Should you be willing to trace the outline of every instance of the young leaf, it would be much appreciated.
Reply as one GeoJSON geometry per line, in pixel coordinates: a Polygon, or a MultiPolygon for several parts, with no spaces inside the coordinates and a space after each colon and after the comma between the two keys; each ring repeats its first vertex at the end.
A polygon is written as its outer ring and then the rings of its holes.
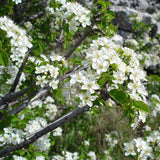
{"type": "Polygon", "coordinates": [[[107,10],[107,5],[106,4],[103,0],[99,0],[98,3],[103,7],[102,12],[106,12],[107,10]]]}
{"type": "Polygon", "coordinates": [[[133,103],[133,107],[136,109],[143,111],[147,113],[150,113],[149,108],[144,102],[140,101],[134,101],[133,103]]]}
{"type": "Polygon", "coordinates": [[[129,97],[124,91],[116,89],[114,89],[109,92],[109,93],[112,98],[118,102],[123,105],[124,104],[128,102],[129,98],[129,97]]]}

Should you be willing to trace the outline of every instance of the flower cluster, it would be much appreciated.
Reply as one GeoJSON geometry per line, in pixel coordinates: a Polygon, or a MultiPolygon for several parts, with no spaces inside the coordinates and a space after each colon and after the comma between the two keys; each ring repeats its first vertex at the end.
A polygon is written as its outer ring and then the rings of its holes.
{"type": "MultiPolygon", "coordinates": [[[[6,84],[9,85],[13,84],[14,81],[17,73],[18,72],[18,68],[21,64],[29,48],[30,50],[31,46],[32,48],[31,39],[27,37],[26,31],[15,24],[14,23],[11,19],[5,16],[4,17],[0,17],[0,29],[6,31],[6,35],[9,39],[10,37],[11,49],[12,50],[10,50],[12,54],[10,56],[11,61],[12,59],[12,63],[9,61],[10,62],[8,66],[7,67],[3,67],[2,72],[3,76],[5,74],[9,74],[8,75],[7,79],[6,84]]],[[[25,81],[25,75],[26,74],[22,73],[20,80],[16,89],[18,89],[20,85],[21,87],[22,81],[25,81]]],[[[8,90],[7,88],[6,92],[8,90]]]]}
{"type": "MultiPolygon", "coordinates": [[[[32,120],[29,121],[25,128],[26,134],[32,134],[37,131],[41,129],[48,124],[47,123],[47,122],[44,118],[38,117],[36,119],[32,120]]],[[[49,133],[45,135],[40,138],[34,143],[37,148],[41,151],[47,151],[49,149],[50,145],[50,141],[49,137],[50,133],[49,133]]]]}
{"type": "Polygon", "coordinates": [[[96,155],[94,151],[91,151],[87,154],[88,158],[89,156],[91,160],[96,160],[96,155]]]}
{"type": "Polygon", "coordinates": [[[14,160],[27,160],[27,159],[21,156],[13,155],[14,160]]]}
{"type": "Polygon", "coordinates": [[[138,47],[138,42],[134,39],[126,39],[125,42],[125,46],[126,46],[130,48],[136,47],[134,48],[138,49],[139,45],[138,47]]]}
{"type": "MultiPolygon", "coordinates": [[[[151,66],[156,66],[158,63],[159,65],[160,59],[158,55],[160,50],[160,47],[158,45],[155,44],[158,44],[157,40],[156,39],[154,43],[155,43],[154,47],[153,45],[152,48],[152,50],[151,51],[147,51],[150,53],[142,52],[137,55],[137,57],[140,61],[142,65],[146,68],[150,67],[151,66]]],[[[130,48],[133,48],[135,50],[139,49],[139,45],[137,41],[134,39],[128,39],[125,41],[125,45],[130,48]]],[[[151,44],[150,39],[150,37],[146,37],[145,40],[143,47],[144,47],[148,44],[151,44]],[[146,40],[147,39],[149,40],[146,40]]]]}
{"type": "Polygon", "coordinates": [[[57,114],[57,107],[54,103],[54,99],[52,97],[48,96],[47,96],[45,100],[42,102],[43,101],[39,99],[34,101],[29,105],[28,106],[29,109],[32,109],[38,107],[38,108],[42,108],[42,106],[45,107],[46,111],[44,115],[47,117],[51,118],[49,119],[54,119],[54,118],[57,114]]]}
{"type": "Polygon", "coordinates": [[[38,139],[35,143],[34,143],[38,150],[42,151],[40,152],[44,151],[48,151],[49,148],[51,144],[50,145],[50,141],[49,137],[50,133],[48,133],[38,139]]]}
{"type": "Polygon", "coordinates": [[[160,59],[158,55],[159,52],[157,52],[158,50],[157,48],[157,51],[150,54],[144,53],[142,53],[143,59],[145,59],[144,64],[144,65],[146,68],[150,66],[156,66],[158,63],[159,65],[160,59]]]}
{"type": "Polygon", "coordinates": [[[52,97],[48,96],[45,100],[43,104],[47,105],[46,106],[47,112],[46,110],[45,116],[49,117],[53,119],[57,114],[57,107],[54,103],[54,99],[52,97]]]}
{"type": "Polygon", "coordinates": [[[86,140],[84,142],[84,146],[86,147],[90,146],[90,142],[86,140]]]}
{"type": "Polygon", "coordinates": [[[11,0],[17,4],[21,3],[23,1],[21,0],[11,0]]]}
{"type": "MultiPolygon", "coordinates": [[[[98,81],[103,73],[108,73],[112,76],[112,80],[110,80],[108,90],[120,88],[125,86],[126,90],[132,99],[146,101],[147,92],[143,83],[146,79],[146,74],[141,67],[138,59],[136,54],[133,50],[126,47],[122,47],[119,45],[114,43],[112,40],[105,37],[101,37],[96,40],[93,40],[88,49],[84,50],[86,57],[82,63],[85,70],[81,70],[72,74],[71,74],[69,83],[68,80],[65,86],[64,84],[63,95],[67,98],[68,102],[72,97],[81,99],[80,100],[79,108],[85,105],[93,106],[93,101],[95,101],[98,96],[97,94],[100,88],[98,81]]],[[[138,122],[145,122],[146,116],[145,112],[139,111],[137,114],[137,119],[134,119],[138,122]]],[[[132,125],[137,126],[137,124],[132,125]]]]}
{"type": "Polygon", "coordinates": [[[131,47],[132,48],[136,50],[136,52],[139,52],[138,57],[141,62],[141,64],[143,64],[145,68],[148,68],[150,66],[155,66],[160,63],[159,53],[160,49],[159,44],[159,40],[153,37],[153,39],[149,34],[149,33],[153,27],[156,23],[156,21],[157,17],[152,16],[151,22],[150,24],[146,24],[143,22],[143,18],[144,18],[142,15],[138,14],[138,16],[132,16],[130,19],[133,24],[133,29],[136,34],[133,34],[135,39],[135,35],[136,36],[136,40],[134,39],[129,39],[125,41],[126,45],[131,47]]]}
{"type": "Polygon", "coordinates": [[[62,152],[63,156],[64,154],[65,160],[78,160],[79,158],[78,153],[76,152],[72,153],[67,151],[66,152],[62,152]]]}
{"type": "Polygon", "coordinates": [[[33,101],[29,106],[28,104],[28,108],[31,109],[38,107],[41,108],[43,103],[42,102],[42,101],[38,99],[38,100],[33,101]]]}
{"type": "Polygon", "coordinates": [[[76,152],[72,153],[68,151],[62,151],[63,156],[57,155],[53,156],[52,160],[78,160],[79,158],[78,153],[76,152]]]}
{"type": "Polygon", "coordinates": [[[32,120],[29,121],[25,128],[25,131],[30,134],[31,134],[37,131],[47,125],[47,122],[44,118],[38,117],[36,119],[32,120]]]}
{"type": "Polygon", "coordinates": [[[111,133],[112,134],[105,134],[105,140],[110,143],[108,144],[112,147],[114,147],[118,142],[118,141],[115,137],[115,135],[111,133]]]}
{"type": "MultiPolygon", "coordinates": [[[[160,112],[160,97],[159,99],[158,95],[155,94],[150,97],[152,98],[146,101],[148,105],[149,107],[150,105],[151,112],[151,116],[156,117],[160,112]]],[[[139,124],[140,120],[141,121],[144,123],[146,121],[147,115],[145,112],[139,111],[137,111],[135,116],[134,121],[131,125],[131,126],[133,129],[134,130],[136,129],[139,124]]]]}
{"type": "Polygon", "coordinates": [[[42,156],[37,156],[35,160],[45,160],[45,157],[41,155],[42,156]]]}
{"type": "MultiPolygon", "coordinates": [[[[125,148],[124,146],[125,154],[127,156],[131,155],[136,156],[137,154],[138,159],[140,159],[147,160],[148,158],[152,159],[156,158],[154,157],[154,152],[158,153],[159,152],[160,136],[160,132],[158,131],[152,131],[149,136],[146,137],[146,140],[144,140],[144,139],[140,137],[136,138],[128,143],[124,143],[125,148]]],[[[156,157],[158,160],[160,157],[156,157]]]]}
{"type": "Polygon", "coordinates": [[[56,25],[63,21],[64,18],[69,25],[69,30],[72,31],[76,32],[78,30],[78,26],[82,25],[83,29],[84,28],[91,25],[90,16],[90,11],[78,3],[76,2],[66,2],[65,0],[61,1],[60,0],[56,0],[56,2],[62,4],[61,8],[56,8],[54,12],[53,8],[47,8],[47,11],[57,17],[55,23],[50,26],[54,26],[55,29],[59,29],[59,25],[56,25]]]}
{"type": "MultiPolygon", "coordinates": [[[[49,63],[49,59],[44,55],[42,53],[41,58],[43,58],[43,61],[39,60],[35,62],[37,65],[35,73],[37,74],[36,80],[37,78],[36,85],[41,85],[39,86],[44,87],[48,82],[49,84],[49,86],[53,88],[51,89],[57,89],[59,81],[57,78],[59,74],[59,68],[54,66],[49,63]],[[44,64],[44,61],[47,63],[44,64]]],[[[66,62],[64,58],[62,56],[58,55],[57,55],[53,53],[52,55],[51,53],[50,59],[53,64],[55,60],[56,61],[60,61],[64,64],[65,63],[66,65],[66,62]]],[[[33,61],[34,59],[35,58],[30,59],[33,61]]]]}
{"type": "Polygon", "coordinates": [[[109,70],[109,67],[114,69],[112,69],[112,71],[114,79],[112,81],[113,84],[110,87],[110,89],[115,88],[119,88],[119,85],[121,85],[128,80],[128,76],[130,80],[127,85],[129,94],[133,99],[140,100],[145,100],[145,95],[146,97],[147,93],[143,84],[143,81],[146,81],[145,75],[146,76],[145,72],[141,69],[139,61],[137,58],[136,54],[133,50],[126,47],[122,47],[116,44],[111,40],[105,37],[102,37],[95,40],[94,39],[90,46],[86,51],[87,57],[86,61],[87,60],[88,62],[97,73],[98,75],[109,70]]]}
{"type": "MultiPolygon", "coordinates": [[[[58,155],[54,155],[52,159],[53,160],[76,160],[80,159],[79,154],[78,156],[78,152],[74,152],[74,153],[67,151],[62,151],[62,156],[58,155]]],[[[89,151],[86,156],[86,159],[89,160],[96,160],[96,155],[94,151],[89,151]]]]}
{"type": "Polygon", "coordinates": [[[18,65],[19,67],[23,60],[23,59],[25,56],[27,51],[33,46],[30,41],[32,40],[27,37],[26,32],[25,30],[14,24],[14,22],[10,19],[8,17],[4,16],[5,17],[0,17],[0,29],[6,31],[8,39],[9,38],[11,38],[10,42],[11,44],[11,49],[12,55],[10,57],[13,62],[16,62],[17,67],[18,65]]]}
{"type": "Polygon", "coordinates": [[[81,107],[85,105],[89,105],[91,107],[93,105],[93,101],[98,97],[96,95],[92,95],[96,92],[95,91],[99,89],[99,86],[96,81],[97,79],[97,74],[93,72],[89,69],[86,71],[79,71],[79,72],[72,75],[71,74],[70,85],[71,89],[72,87],[75,88],[79,88],[79,90],[81,90],[85,91],[84,93],[80,93],[78,94],[77,92],[76,97],[80,98],[81,102],[79,105],[81,107]]]}
{"type": "Polygon", "coordinates": [[[10,127],[8,128],[4,128],[3,131],[4,129],[4,134],[2,135],[0,135],[0,140],[2,143],[1,145],[7,144],[11,144],[15,145],[20,143],[24,140],[25,132],[24,132],[21,130],[14,128],[10,127]]]}
{"type": "Polygon", "coordinates": [[[53,131],[53,133],[54,131],[53,136],[61,136],[62,135],[62,131],[64,131],[59,127],[57,128],[53,131]]]}

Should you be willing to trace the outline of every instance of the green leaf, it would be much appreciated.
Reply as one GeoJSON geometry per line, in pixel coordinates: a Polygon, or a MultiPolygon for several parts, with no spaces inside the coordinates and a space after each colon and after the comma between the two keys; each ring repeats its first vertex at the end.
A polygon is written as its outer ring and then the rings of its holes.
{"type": "Polygon", "coordinates": [[[70,46],[69,42],[65,41],[67,42],[64,42],[64,48],[66,49],[67,47],[67,50],[70,46]]]}
{"type": "Polygon", "coordinates": [[[107,10],[107,5],[106,4],[103,0],[99,0],[98,3],[103,7],[102,12],[106,12],[107,10]]]}
{"type": "Polygon", "coordinates": [[[134,117],[134,115],[133,117],[130,113],[129,116],[129,121],[128,126],[130,126],[133,121],[134,117]]]}
{"type": "Polygon", "coordinates": [[[92,103],[95,105],[99,105],[97,106],[101,105],[105,106],[106,105],[104,100],[102,98],[98,98],[92,103]]]}
{"type": "Polygon", "coordinates": [[[69,31],[69,24],[67,23],[65,23],[62,28],[63,28],[64,31],[68,33],[69,31]]]}
{"type": "Polygon", "coordinates": [[[51,34],[51,40],[54,41],[56,34],[51,34]]]}
{"type": "Polygon", "coordinates": [[[41,41],[38,42],[38,43],[40,51],[41,52],[43,52],[45,47],[45,44],[41,41]]]}
{"type": "Polygon", "coordinates": [[[35,49],[35,50],[32,51],[35,56],[37,57],[41,54],[40,53],[39,51],[35,49]]]}
{"type": "Polygon", "coordinates": [[[114,89],[109,92],[109,93],[112,98],[118,102],[123,105],[124,104],[128,102],[129,98],[129,96],[122,90],[114,89]]]}
{"type": "Polygon", "coordinates": [[[140,101],[134,101],[132,105],[134,108],[145,112],[148,113],[150,113],[149,108],[144,102],[140,101]]]}
{"type": "Polygon", "coordinates": [[[111,2],[107,1],[105,1],[105,2],[107,6],[111,6],[112,5],[111,2]]]}
{"type": "Polygon", "coordinates": [[[7,66],[8,64],[8,56],[6,52],[2,49],[0,51],[0,64],[4,66],[7,66]]]}
{"type": "Polygon", "coordinates": [[[0,49],[2,49],[2,42],[0,40],[0,49]]]}
{"type": "Polygon", "coordinates": [[[107,25],[106,21],[102,21],[101,24],[101,30],[104,30],[106,28],[108,24],[107,25]]]}
{"type": "Polygon", "coordinates": [[[98,80],[98,84],[101,86],[103,86],[106,82],[106,78],[102,77],[98,80]]]}
{"type": "Polygon", "coordinates": [[[34,154],[35,158],[37,156],[41,156],[43,154],[39,151],[35,151],[34,154]]]}
{"type": "Polygon", "coordinates": [[[127,117],[129,112],[127,111],[129,110],[124,110],[122,115],[120,119],[118,120],[120,121],[126,117],[127,117]]]}
{"type": "Polygon", "coordinates": [[[99,78],[98,83],[101,87],[102,86],[106,83],[107,80],[111,80],[112,79],[112,75],[109,74],[111,73],[105,72],[103,74],[102,72],[100,79],[99,78]]]}
{"type": "Polygon", "coordinates": [[[23,150],[19,150],[19,152],[20,156],[24,156],[25,155],[25,151],[23,150]]]}

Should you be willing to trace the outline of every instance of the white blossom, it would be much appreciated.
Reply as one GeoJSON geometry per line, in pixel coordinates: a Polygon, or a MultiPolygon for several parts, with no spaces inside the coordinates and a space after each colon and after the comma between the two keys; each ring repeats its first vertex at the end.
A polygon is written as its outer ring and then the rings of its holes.
{"type": "Polygon", "coordinates": [[[132,141],[128,143],[124,143],[124,147],[125,145],[124,150],[126,151],[125,154],[126,156],[131,155],[136,155],[136,154],[133,141],[132,141]]]}
{"type": "Polygon", "coordinates": [[[57,128],[53,131],[53,133],[54,131],[53,136],[61,136],[62,135],[62,131],[64,131],[59,127],[57,128]]]}

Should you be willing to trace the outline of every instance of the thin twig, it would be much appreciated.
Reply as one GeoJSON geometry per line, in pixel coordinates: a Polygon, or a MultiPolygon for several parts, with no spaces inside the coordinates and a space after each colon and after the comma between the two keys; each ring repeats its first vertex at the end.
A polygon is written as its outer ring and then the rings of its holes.
{"type": "MultiPolygon", "coordinates": [[[[58,39],[57,40],[57,45],[54,51],[55,54],[58,53],[60,46],[62,42],[61,43],[63,36],[63,29],[61,25],[61,27],[60,34],[58,39]]],[[[66,24],[65,23],[65,20],[63,20],[63,24],[62,25],[66,24]]]]}
{"type": "Polygon", "coordinates": [[[25,22],[30,21],[34,19],[38,18],[44,15],[44,12],[42,11],[39,12],[30,16],[27,16],[23,21],[18,24],[21,26],[25,23],[25,22]]]}
{"type": "Polygon", "coordinates": [[[11,114],[16,114],[23,110],[24,109],[29,105],[29,100],[26,102],[25,102],[17,108],[13,110],[9,111],[8,116],[13,115],[11,114]]]}
{"type": "Polygon", "coordinates": [[[101,29],[96,28],[96,29],[91,30],[94,32],[98,32],[102,34],[103,35],[105,35],[105,32],[100,30],[101,29]]]}
{"type": "Polygon", "coordinates": [[[4,149],[0,151],[0,157],[5,157],[10,154],[10,152],[16,151],[21,149],[29,145],[34,142],[39,138],[55,129],[60,126],[66,123],[70,120],[76,117],[84,112],[88,111],[91,108],[87,105],[84,106],[80,108],[77,108],[77,109],[58,119],[52,123],[48,125],[42,129],[35,133],[34,134],[33,136],[21,143],[14,146],[8,147],[7,147],[4,149]]]}

